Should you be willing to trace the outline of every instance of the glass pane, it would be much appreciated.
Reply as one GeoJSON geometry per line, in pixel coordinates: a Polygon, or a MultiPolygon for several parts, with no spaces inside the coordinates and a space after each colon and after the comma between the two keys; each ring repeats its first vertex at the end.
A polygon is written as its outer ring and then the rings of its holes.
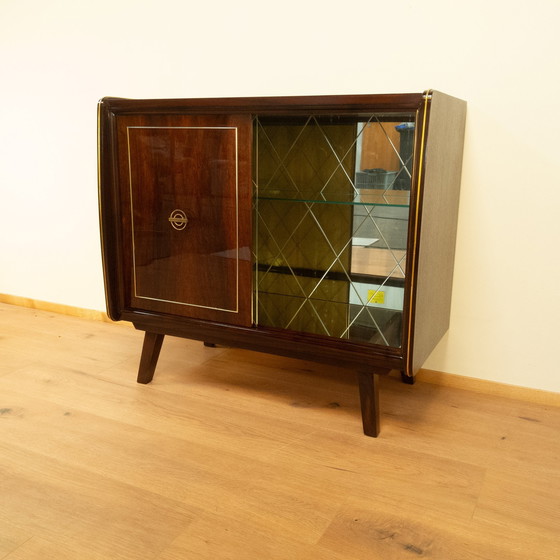
{"type": "Polygon", "coordinates": [[[255,306],[256,324],[394,347],[401,346],[402,319],[414,124],[414,114],[357,117],[255,118],[255,127],[255,306]]]}

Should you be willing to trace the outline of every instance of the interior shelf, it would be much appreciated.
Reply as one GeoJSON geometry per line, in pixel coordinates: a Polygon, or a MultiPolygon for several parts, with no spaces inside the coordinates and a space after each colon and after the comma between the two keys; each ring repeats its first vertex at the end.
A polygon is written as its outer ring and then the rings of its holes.
{"type": "Polygon", "coordinates": [[[410,191],[402,191],[375,189],[359,189],[355,192],[303,193],[295,191],[292,189],[257,189],[256,198],[260,201],[264,201],[268,200],[275,201],[308,203],[309,204],[335,204],[361,206],[377,206],[408,207],[410,203],[410,191]]]}

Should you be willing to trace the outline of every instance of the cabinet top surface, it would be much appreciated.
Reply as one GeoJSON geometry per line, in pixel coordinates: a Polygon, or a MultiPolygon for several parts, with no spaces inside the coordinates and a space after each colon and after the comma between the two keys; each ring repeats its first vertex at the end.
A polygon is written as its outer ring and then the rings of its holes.
{"type": "Polygon", "coordinates": [[[313,111],[330,112],[357,112],[365,110],[385,111],[396,110],[413,110],[418,108],[429,92],[419,93],[338,95],[302,96],[278,97],[247,97],[172,99],[132,99],[113,97],[105,97],[100,100],[101,107],[111,112],[120,113],[136,112],[140,111],[153,113],[175,111],[206,111],[215,112],[219,111],[251,113],[256,112],[272,114],[290,112],[296,113],[313,111]]]}

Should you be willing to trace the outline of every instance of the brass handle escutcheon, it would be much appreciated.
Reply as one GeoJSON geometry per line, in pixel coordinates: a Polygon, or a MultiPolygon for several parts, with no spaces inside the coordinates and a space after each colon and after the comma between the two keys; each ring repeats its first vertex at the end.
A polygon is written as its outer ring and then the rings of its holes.
{"type": "Polygon", "coordinates": [[[182,210],[176,209],[173,210],[168,219],[174,229],[181,230],[185,229],[188,222],[188,219],[185,213],[182,210]]]}

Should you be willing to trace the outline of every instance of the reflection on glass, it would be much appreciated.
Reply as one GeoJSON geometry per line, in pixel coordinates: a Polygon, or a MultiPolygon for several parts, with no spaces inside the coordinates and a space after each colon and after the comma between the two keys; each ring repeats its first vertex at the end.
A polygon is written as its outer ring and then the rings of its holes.
{"type": "Polygon", "coordinates": [[[376,115],[358,119],[354,117],[256,118],[255,123],[255,294],[255,320],[258,325],[282,328],[394,347],[401,346],[402,316],[414,128],[414,114],[376,115]]]}

